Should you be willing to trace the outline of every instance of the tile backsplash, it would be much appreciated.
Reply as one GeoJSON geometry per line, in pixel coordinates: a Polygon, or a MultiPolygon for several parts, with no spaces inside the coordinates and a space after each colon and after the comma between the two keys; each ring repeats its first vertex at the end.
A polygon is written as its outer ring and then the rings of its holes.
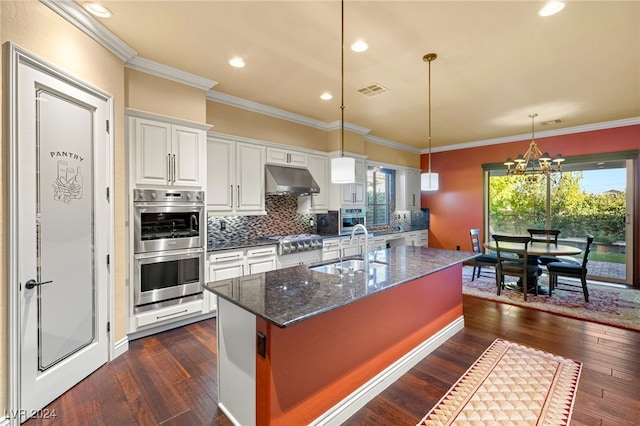
{"type": "MultiPolygon", "coordinates": [[[[267,236],[309,233],[309,234],[336,235],[339,229],[338,224],[339,215],[337,211],[330,211],[326,214],[298,214],[297,209],[297,196],[289,195],[267,195],[265,199],[266,215],[254,216],[208,216],[208,248],[212,249],[217,244],[242,240],[252,240],[267,236]]],[[[394,211],[391,215],[391,220],[389,225],[373,227],[367,227],[374,232],[391,232],[408,230],[412,228],[428,228],[428,217],[428,211],[394,211]]]]}
{"type": "Polygon", "coordinates": [[[208,216],[208,248],[212,248],[215,242],[222,242],[257,239],[266,236],[311,233],[317,233],[316,214],[297,214],[297,196],[291,195],[266,195],[265,200],[266,215],[254,216],[208,216]]]}

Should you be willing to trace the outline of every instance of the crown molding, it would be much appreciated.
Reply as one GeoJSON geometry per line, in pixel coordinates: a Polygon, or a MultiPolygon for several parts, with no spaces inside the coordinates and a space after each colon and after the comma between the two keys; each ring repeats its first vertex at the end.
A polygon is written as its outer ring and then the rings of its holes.
{"type": "Polygon", "coordinates": [[[135,56],[125,63],[126,67],[160,77],[166,79],[187,85],[203,90],[208,90],[215,86],[218,82],[166,65],[147,59],[137,56],[135,56]]]}
{"type": "MultiPolygon", "coordinates": [[[[370,131],[370,129],[359,126],[348,122],[344,122],[344,126],[345,130],[362,135],[366,136],[370,131]]],[[[332,131],[341,129],[341,121],[337,120],[329,123],[325,123],[326,127],[325,130],[332,131]]]]}
{"type": "Polygon", "coordinates": [[[325,122],[265,105],[252,101],[226,94],[213,90],[208,90],[206,95],[207,100],[243,109],[265,115],[289,121],[322,130],[327,130],[325,122]]]}
{"type": "Polygon", "coordinates": [[[421,149],[401,144],[393,141],[378,137],[374,136],[367,135],[365,137],[365,141],[398,149],[410,152],[417,153],[421,153],[424,151],[421,149]]]}
{"type": "Polygon", "coordinates": [[[125,117],[138,118],[159,121],[170,124],[184,126],[200,130],[208,131],[214,126],[212,125],[193,121],[159,114],[130,108],[125,108],[125,117]]]}
{"type": "Polygon", "coordinates": [[[41,3],[48,7],[67,21],[78,28],[84,33],[99,43],[114,54],[126,62],[137,55],[135,51],[96,20],[78,4],[72,1],[52,0],[40,0],[41,3]]]}
{"type": "Polygon", "coordinates": [[[54,0],[39,0],[45,5],[73,25],[124,61],[126,67],[137,70],[204,90],[208,90],[217,84],[217,82],[165,65],[137,56],[137,52],[131,48],[94,18],[77,3],[72,1],[54,0]]]}
{"type": "MultiPolygon", "coordinates": [[[[637,125],[640,124],[640,116],[631,118],[591,124],[564,128],[539,132],[536,132],[536,139],[540,138],[558,136],[593,131],[637,125]]],[[[442,152],[479,147],[526,140],[530,138],[531,133],[477,141],[435,148],[432,148],[431,152],[442,152]]],[[[419,152],[425,154],[429,153],[428,149],[424,149],[419,152]]]]}

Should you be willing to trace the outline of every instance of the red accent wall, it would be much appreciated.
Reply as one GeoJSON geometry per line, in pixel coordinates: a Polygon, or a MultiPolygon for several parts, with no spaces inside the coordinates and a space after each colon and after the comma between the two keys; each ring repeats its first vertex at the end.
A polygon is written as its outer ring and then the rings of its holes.
{"type": "Polygon", "coordinates": [[[391,289],[283,329],[274,326],[261,319],[257,318],[257,330],[267,335],[267,357],[256,356],[256,381],[257,425],[304,425],[317,418],[384,369],[462,315],[462,265],[456,265],[438,272],[391,289]]]}
{"type": "MultiPolygon", "coordinates": [[[[470,250],[469,228],[481,228],[484,239],[483,218],[483,178],[482,163],[501,163],[508,157],[513,157],[527,150],[529,140],[523,141],[436,153],[432,153],[432,171],[439,173],[439,191],[432,193],[422,192],[422,207],[430,208],[429,246],[437,248],[455,249],[458,244],[462,250],[470,250]]],[[[565,157],[640,149],[640,125],[622,127],[543,138],[536,137],[536,142],[542,151],[548,151],[552,156],[560,152],[565,157]]],[[[640,220],[635,216],[634,267],[634,283],[639,286],[640,244],[640,220]]],[[[640,211],[640,183],[636,174],[636,212],[640,211]]],[[[428,167],[428,157],[425,153],[421,158],[421,167],[424,172],[428,167]]]]}

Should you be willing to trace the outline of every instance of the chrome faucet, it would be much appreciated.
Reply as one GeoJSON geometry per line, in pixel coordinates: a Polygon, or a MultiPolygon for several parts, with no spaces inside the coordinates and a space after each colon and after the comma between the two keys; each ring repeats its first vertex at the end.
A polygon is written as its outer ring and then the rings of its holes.
{"type": "Polygon", "coordinates": [[[364,231],[365,237],[365,241],[363,257],[365,268],[368,274],[369,269],[368,244],[368,240],[369,236],[367,228],[362,224],[356,224],[353,229],[350,238],[350,244],[352,244],[354,236],[357,230],[358,229],[362,229],[364,231]]]}

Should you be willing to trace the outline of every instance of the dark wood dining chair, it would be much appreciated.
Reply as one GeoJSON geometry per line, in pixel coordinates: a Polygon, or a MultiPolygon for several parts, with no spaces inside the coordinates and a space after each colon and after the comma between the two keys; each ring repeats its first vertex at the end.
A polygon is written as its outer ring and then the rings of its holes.
{"type": "MultiPolygon", "coordinates": [[[[495,234],[491,237],[495,240],[496,245],[497,259],[496,275],[497,293],[499,296],[504,286],[504,282],[505,276],[515,276],[520,278],[525,302],[527,299],[528,286],[529,276],[537,272],[538,265],[529,265],[528,250],[528,245],[531,241],[531,237],[523,236],[512,236],[495,234]]],[[[537,284],[535,287],[535,293],[537,296],[537,284]]]]}
{"type": "MultiPolygon", "coordinates": [[[[553,244],[557,247],[558,243],[558,238],[561,231],[554,229],[541,229],[531,228],[527,230],[531,237],[531,241],[534,242],[553,244]]],[[[548,263],[561,261],[558,257],[552,256],[539,256],[539,263],[542,265],[547,265],[548,263]]]]}
{"type": "MultiPolygon", "coordinates": [[[[587,267],[588,258],[594,238],[590,233],[587,237],[587,242],[582,262],[581,264],[577,264],[568,262],[552,262],[546,265],[549,275],[549,295],[551,296],[553,292],[558,286],[558,277],[561,276],[577,278],[581,279],[581,285],[585,300],[585,302],[589,302],[589,296],[586,278],[588,272],[587,267]]],[[[563,283],[563,285],[570,287],[576,287],[575,285],[563,283]]],[[[566,289],[563,286],[563,290],[575,291],[576,290],[566,289]]]]}
{"type": "Polygon", "coordinates": [[[474,280],[476,276],[479,278],[481,273],[482,267],[487,266],[495,267],[498,261],[496,255],[492,254],[487,254],[483,253],[482,246],[480,239],[480,230],[476,228],[470,229],[470,236],[472,249],[473,253],[479,254],[470,261],[473,266],[472,281],[474,280]],[[477,275],[475,274],[477,269],[477,275]]]}

